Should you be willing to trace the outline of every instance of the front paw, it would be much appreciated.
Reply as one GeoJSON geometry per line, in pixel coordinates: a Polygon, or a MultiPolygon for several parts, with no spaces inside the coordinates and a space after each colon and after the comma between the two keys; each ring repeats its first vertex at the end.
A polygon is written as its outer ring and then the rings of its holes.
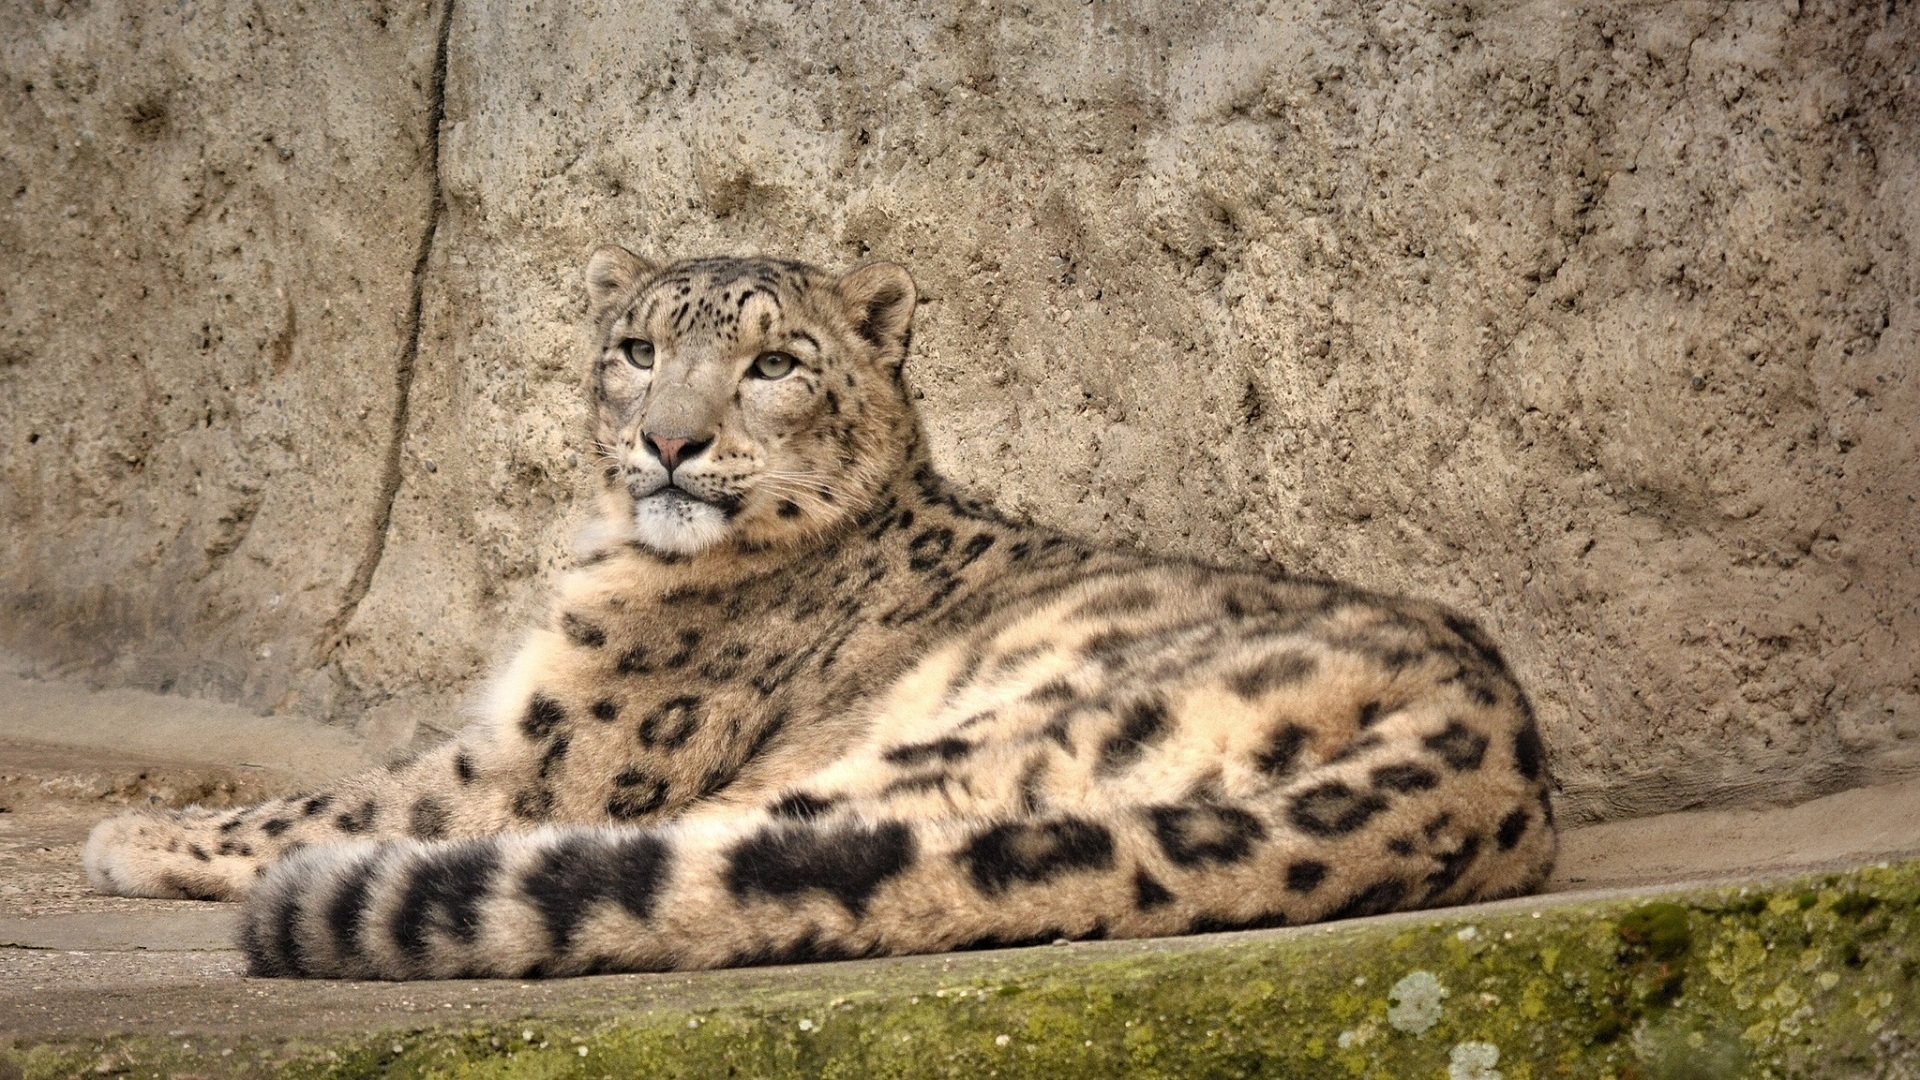
{"type": "Polygon", "coordinates": [[[198,819],[212,814],[142,810],[121,814],[100,823],[91,832],[81,857],[88,880],[97,893],[116,896],[227,901],[242,899],[257,870],[250,862],[219,853],[219,848],[197,834],[205,830],[198,819]]]}

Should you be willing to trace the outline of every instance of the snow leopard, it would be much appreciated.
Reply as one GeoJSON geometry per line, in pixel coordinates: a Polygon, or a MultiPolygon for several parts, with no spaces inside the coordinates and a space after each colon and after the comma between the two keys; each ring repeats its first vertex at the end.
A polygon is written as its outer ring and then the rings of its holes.
{"type": "Polygon", "coordinates": [[[936,471],[905,370],[918,291],[906,268],[879,261],[839,274],[776,257],[709,257],[659,264],[611,245],[592,253],[584,275],[593,343],[588,384],[599,520],[553,591],[551,610],[494,678],[480,719],[450,740],[401,763],[241,810],[140,810],[99,824],[83,855],[94,888],[115,895],[243,900],[241,945],[254,975],[391,979],[542,976],[714,968],[1276,927],[1516,896],[1541,887],[1556,857],[1549,768],[1535,713],[1496,645],[1473,621],[1440,605],[1235,560],[1163,557],[1091,543],[998,512],[936,471]]]}

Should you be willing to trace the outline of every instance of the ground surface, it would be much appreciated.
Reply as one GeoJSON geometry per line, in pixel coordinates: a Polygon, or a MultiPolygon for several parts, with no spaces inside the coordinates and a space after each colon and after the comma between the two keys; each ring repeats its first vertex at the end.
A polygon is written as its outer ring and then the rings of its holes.
{"type": "MultiPolygon", "coordinates": [[[[1156,943],[1103,943],[1051,949],[685,976],[626,976],[541,983],[473,982],[388,985],[247,980],[231,944],[236,909],[227,905],[93,896],[80,873],[79,852],[88,829],[101,817],[139,802],[233,804],[310,782],[363,760],[357,744],[308,726],[256,719],[245,743],[223,737],[233,716],[195,717],[130,692],[97,693],[23,680],[0,696],[0,1014],[0,1031],[17,1045],[74,1045],[114,1037],[168,1039],[254,1054],[281,1052],[274,1040],[519,1023],[520,1018],[564,1018],[583,1031],[609,1017],[764,1006],[794,992],[813,997],[858,993],[879,985],[926,988],[1058,975],[1082,965],[1171,962],[1198,949],[1222,960],[1321,931],[1284,931],[1156,943]],[[44,740],[55,730],[70,738],[66,746],[44,740]],[[145,707],[145,724],[129,723],[145,707]]],[[[1785,809],[1685,813],[1571,830],[1548,898],[1486,908],[1355,922],[1352,928],[1414,926],[1515,917],[1514,911],[1580,912],[1671,893],[1676,885],[1774,881],[1805,872],[1842,869],[1920,855],[1920,781],[1847,792],[1785,809]]]]}

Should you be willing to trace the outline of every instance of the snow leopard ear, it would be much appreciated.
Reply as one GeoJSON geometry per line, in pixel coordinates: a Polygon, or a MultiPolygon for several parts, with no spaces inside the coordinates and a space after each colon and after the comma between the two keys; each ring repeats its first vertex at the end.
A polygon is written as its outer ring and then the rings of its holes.
{"type": "Polygon", "coordinates": [[[845,306],[846,314],[856,333],[875,347],[891,364],[898,365],[904,358],[917,292],[909,272],[897,263],[879,262],[859,267],[837,280],[835,287],[845,306]]]}
{"type": "Polygon", "coordinates": [[[627,300],[636,284],[657,271],[653,264],[619,245],[604,245],[593,252],[586,265],[585,280],[590,312],[595,322],[602,322],[612,313],[611,309],[627,300]]]}

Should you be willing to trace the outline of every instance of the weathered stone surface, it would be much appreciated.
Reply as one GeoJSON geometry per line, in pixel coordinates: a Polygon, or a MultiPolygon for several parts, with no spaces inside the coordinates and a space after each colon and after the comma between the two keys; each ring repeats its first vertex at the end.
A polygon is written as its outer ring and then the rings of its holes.
{"type": "Polygon", "coordinates": [[[80,845],[101,815],[134,803],[239,805],[341,768],[338,762],[280,759],[282,718],[233,720],[208,707],[202,723],[174,734],[172,758],[24,744],[6,715],[17,696],[69,728],[99,729],[151,694],[126,689],[56,697],[0,684],[0,1080],[26,1075],[257,1076],[286,1059],[292,1070],[344,1076],[669,1076],[922,1076],[1007,1074],[1000,1034],[1032,1075],[1347,1075],[1359,1053],[1365,1076],[1430,1077],[1461,1042],[1495,1045],[1504,1077],[1601,1076],[1610,1058],[1619,1076],[1698,1078],[1732,1050],[1756,1067],[1813,1060],[1832,1068],[1775,1075],[1876,1076],[1857,1054],[1886,1065],[1915,1036],[1920,1012],[1907,989],[1920,932],[1920,780],[1838,794],[1786,809],[1687,812],[1569,829],[1546,894],[1516,902],[1273,932],[879,960],[852,964],[601,978],[380,983],[242,978],[237,905],[97,896],[78,871],[80,845]],[[207,739],[222,726],[246,726],[247,766],[207,739]],[[1686,955],[1679,953],[1673,907],[1685,908],[1686,955]],[[1809,1006],[1819,1019],[1787,1032],[1809,1006]]]}
{"type": "Polygon", "coordinates": [[[399,984],[244,980],[230,976],[231,953],[93,955],[19,949],[0,955],[13,1020],[0,1039],[0,1076],[34,1079],[96,1074],[323,1077],[1143,1077],[1339,1076],[1481,1080],[1616,1076],[1696,1080],[1910,1078],[1920,1031],[1911,974],[1920,952],[1920,863],[1758,885],[1634,895],[1551,897],[1286,930],[686,975],[603,976],[536,985],[512,980],[399,984]],[[98,1020],[102,992],[114,994],[115,1021],[98,1020]]]}
{"type": "Polygon", "coordinates": [[[316,674],[335,627],[351,610],[379,547],[400,368],[409,346],[408,303],[432,189],[426,159],[436,26],[432,11],[375,4],[264,5],[226,1],[49,3],[0,9],[0,187],[10,202],[0,218],[0,628],[0,643],[29,652],[49,671],[80,671],[100,682],[240,700],[252,707],[332,714],[342,703],[330,677],[316,674]]]}
{"type": "MultiPolygon", "coordinates": [[[[146,209],[83,193],[137,188],[139,124],[100,131],[91,159],[76,150],[8,151],[8,635],[107,678],[238,696],[269,708],[284,682],[318,713],[429,727],[538,607],[543,580],[563,558],[593,450],[581,443],[577,277],[586,250],[607,238],[665,256],[707,251],[779,251],[834,265],[891,257],[913,267],[927,298],[910,370],[945,468],[1012,510],[1105,539],[1225,561],[1250,559],[1446,599],[1476,614],[1533,687],[1575,819],[1786,799],[1920,768],[1920,30],[1906,5],[1776,4],[782,5],[457,3],[453,6],[430,257],[392,520],[370,545],[409,301],[406,273],[432,217],[430,153],[417,141],[430,106],[433,13],[396,14],[377,35],[364,17],[317,14],[304,68],[250,67],[179,27],[180,72],[388,82],[325,122],[283,97],[288,136],[326,146],[341,130],[392,149],[335,154],[326,171],[286,172],[265,154],[242,189],[304,228],[252,238],[202,215],[185,242],[146,209]],[[112,372],[123,410],[186,400],[209,369],[190,348],[138,367],[81,359],[114,355],[126,322],[98,325],[92,288],[131,288],[100,272],[114,243],[173,258],[180,274],[140,325],[228,327],[224,362],[257,387],[232,399],[234,435],[261,439],[253,531],[204,580],[191,585],[226,505],[188,493],[157,442],[139,473],[113,462],[140,427],[113,419],[87,381],[112,372]],[[202,302],[213,273],[258,266],[282,243],[302,264],[290,373],[268,377],[281,304],[270,282],[228,316],[202,302]],[[300,304],[365,289],[354,319],[329,324],[300,304]],[[271,626],[298,647],[296,661],[249,659],[271,626]],[[364,551],[380,555],[356,606],[346,588],[364,551]],[[299,617],[264,614],[271,597],[302,598],[299,617]],[[56,447],[24,441],[75,418],[56,447]]],[[[50,58],[91,55],[48,29],[77,19],[98,27],[96,50],[125,50],[106,5],[77,16],[9,16],[10,145],[69,146],[90,103],[56,115],[24,94],[50,58]]]]}

